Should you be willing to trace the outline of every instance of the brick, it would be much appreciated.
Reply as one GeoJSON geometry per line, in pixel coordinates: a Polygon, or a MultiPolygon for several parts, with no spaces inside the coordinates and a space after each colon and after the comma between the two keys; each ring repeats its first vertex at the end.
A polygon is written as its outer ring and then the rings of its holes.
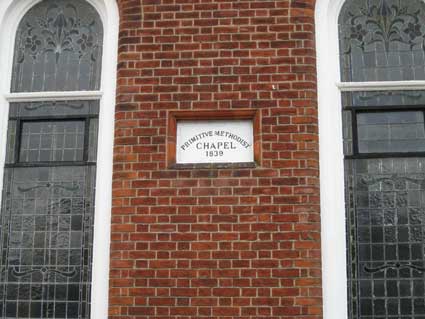
{"type": "Polygon", "coordinates": [[[321,300],[318,144],[314,33],[314,2],[305,0],[198,1],[164,0],[117,0],[120,10],[120,36],[114,157],[109,317],[113,319],[190,319],[204,318],[223,319],[270,318],[318,319],[322,317],[321,300]],[[262,113],[261,134],[262,164],[255,168],[167,169],[166,164],[167,112],[171,110],[214,110],[252,108],[262,113]]]}

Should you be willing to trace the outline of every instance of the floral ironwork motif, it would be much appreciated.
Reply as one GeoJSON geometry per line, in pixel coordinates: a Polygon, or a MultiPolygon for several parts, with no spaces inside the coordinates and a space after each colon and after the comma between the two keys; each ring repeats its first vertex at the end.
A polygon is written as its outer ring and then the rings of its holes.
{"type": "Polygon", "coordinates": [[[351,52],[352,46],[356,46],[364,50],[366,46],[378,43],[383,43],[385,50],[388,51],[391,43],[401,43],[406,45],[412,49],[416,46],[421,46],[425,51],[425,31],[423,17],[423,13],[420,8],[414,9],[407,6],[400,0],[392,4],[387,0],[381,0],[377,3],[371,4],[372,0],[368,0],[365,6],[353,8],[348,12],[343,23],[346,24],[348,29],[344,37],[346,45],[345,53],[351,52]]]}
{"type": "Polygon", "coordinates": [[[45,9],[45,14],[34,20],[23,21],[24,25],[20,27],[17,62],[22,63],[28,55],[36,60],[39,56],[48,52],[54,53],[57,64],[63,52],[75,52],[80,60],[84,56],[89,56],[92,61],[97,61],[100,45],[96,40],[100,38],[96,35],[97,24],[95,20],[84,21],[79,16],[79,12],[73,4],[69,3],[64,5],[52,4],[45,9]]]}

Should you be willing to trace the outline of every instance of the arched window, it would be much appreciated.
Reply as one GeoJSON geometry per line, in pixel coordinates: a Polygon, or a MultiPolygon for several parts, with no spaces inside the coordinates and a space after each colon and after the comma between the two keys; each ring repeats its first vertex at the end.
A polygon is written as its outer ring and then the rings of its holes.
{"type": "MultiPolygon", "coordinates": [[[[106,68],[112,81],[104,81],[105,57],[114,65],[117,53],[105,52],[105,49],[116,50],[116,46],[117,26],[116,4],[111,1],[61,0],[27,1],[28,7],[21,1],[6,0],[11,6],[0,7],[0,21],[5,29],[13,30],[11,17],[20,18],[15,33],[9,89],[1,92],[9,103],[2,105],[8,112],[8,118],[4,168],[0,228],[0,317],[5,318],[106,318],[108,254],[108,244],[111,176],[112,133],[106,133],[104,141],[98,141],[98,135],[112,130],[113,105],[104,101],[102,87],[113,89],[107,96],[113,100],[115,69],[106,68]],[[100,198],[95,186],[100,182],[106,197],[100,198]],[[103,245],[97,238],[102,238],[107,243],[103,245]],[[104,234],[99,234],[99,223],[104,234]],[[105,26],[105,19],[112,23],[105,26]],[[99,278],[98,273],[106,279],[99,278]]],[[[0,41],[5,41],[6,35],[0,33],[0,41]]]]}
{"type": "Polygon", "coordinates": [[[30,9],[20,22],[16,36],[11,88],[11,92],[63,91],[99,90],[100,86],[101,72],[103,33],[103,27],[100,17],[96,11],[90,4],[83,0],[66,1],[62,0],[57,1],[45,0],[30,9]]]}
{"type": "Polygon", "coordinates": [[[396,0],[349,0],[344,3],[339,16],[340,65],[341,69],[341,81],[348,82],[393,81],[425,80],[425,58],[424,53],[425,43],[423,26],[425,22],[425,5],[423,1],[417,0],[406,0],[402,1],[396,0]]]}
{"type": "Polygon", "coordinates": [[[374,318],[419,318],[425,315],[425,226],[425,5],[422,0],[318,0],[316,16],[319,66],[319,108],[321,144],[322,220],[323,238],[324,304],[326,319],[347,318],[353,319],[374,318]],[[332,62],[339,59],[339,66],[332,62]]]}
{"type": "MultiPolygon", "coordinates": [[[[347,230],[348,304],[350,318],[419,318],[425,314],[425,119],[425,91],[387,90],[383,88],[372,91],[343,92],[342,96],[345,167],[345,181],[347,230]]],[[[425,2],[418,0],[401,1],[395,0],[347,0],[339,15],[341,80],[347,82],[425,80],[425,2]]]]}

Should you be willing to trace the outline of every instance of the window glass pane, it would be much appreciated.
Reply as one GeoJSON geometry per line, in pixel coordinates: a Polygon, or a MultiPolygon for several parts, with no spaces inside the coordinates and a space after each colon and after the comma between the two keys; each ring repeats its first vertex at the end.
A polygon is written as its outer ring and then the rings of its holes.
{"type": "Polygon", "coordinates": [[[348,273],[350,298],[349,302],[350,318],[362,319],[391,318],[403,319],[422,318],[425,310],[421,305],[425,304],[424,292],[425,286],[424,280],[425,268],[424,250],[425,226],[425,203],[423,194],[425,193],[425,158],[387,158],[385,159],[366,159],[346,160],[346,201],[348,232],[348,273]]]}
{"type": "Polygon", "coordinates": [[[357,129],[359,153],[378,153],[417,152],[421,152],[425,151],[425,134],[424,113],[421,111],[405,111],[401,112],[373,112],[357,113],[357,129]]]}
{"type": "Polygon", "coordinates": [[[97,150],[98,132],[99,120],[97,119],[92,119],[90,122],[89,135],[88,156],[88,161],[92,162],[96,162],[97,158],[97,150]]]}
{"type": "Polygon", "coordinates": [[[425,54],[424,50],[425,22],[425,2],[418,0],[347,0],[343,6],[339,19],[339,27],[341,74],[341,81],[385,81],[408,80],[425,80],[425,54]]]}
{"type": "Polygon", "coordinates": [[[28,117],[35,118],[57,116],[66,116],[93,115],[97,116],[99,113],[99,101],[41,101],[39,102],[27,102],[11,103],[10,108],[9,115],[11,118],[22,117],[28,117]]]}
{"type": "Polygon", "coordinates": [[[7,168],[5,172],[4,195],[2,202],[1,236],[0,283],[0,318],[89,318],[89,313],[91,278],[95,167],[81,167],[72,167],[7,168]]]}
{"type": "Polygon", "coordinates": [[[353,155],[353,148],[352,127],[352,113],[349,111],[343,111],[342,117],[343,121],[343,141],[344,155],[353,155]]]}
{"type": "Polygon", "coordinates": [[[15,162],[15,152],[16,146],[17,126],[17,121],[11,120],[8,124],[7,144],[6,157],[6,163],[11,163],[15,162]]]}
{"type": "Polygon", "coordinates": [[[83,161],[84,157],[85,120],[75,120],[73,121],[26,121],[22,123],[19,160],[21,162],[35,162],[58,161],[83,161]]]}
{"type": "Polygon", "coordinates": [[[16,38],[11,90],[13,92],[60,91],[95,90],[100,88],[100,76],[102,49],[103,30],[100,17],[92,6],[83,0],[45,0],[30,9],[21,21],[18,28],[16,38]]]}
{"type": "MultiPolygon", "coordinates": [[[[0,223],[0,317],[8,319],[17,318],[43,319],[50,318],[89,319],[90,315],[95,183],[99,101],[37,101],[37,102],[10,103],[8,135],[0,223]]],[[[100,86],[103,28],[99,15],[91,4],[84,0],[43,0],[38,2],[24,16],[20,22],[16,34],[12,73],[11,92],[76,91],[98,90],[100,86]]]]}
{"type": "Polygon", "coordinates": [[[9,121],[7,150],[0,223],[0,291],[0,317],[9,319],[16,318],[42,319],[47,318],[90,318],[91,261],[93,238],[94,200],[96,167],[93,162],[83,166],[80,161],[87,161],[85,152],[90,152],[90,160],[95,163],[97,146],[98,112],[98,102],[90,101],[53,102],[12,103],[9,121]],[[19,162],[15,157],[15,151],[19,152],[19,162]]]}
{"type": "Polygon", "coordinates": [[[352,107],[375,106],[406,106],[407,109],[408,106],[421,105],[421,106],[425,105],[425,91],[369,91],[371,92],[363,91],[358,92],[342,92],[342,103],[344,107],[352,107]]]}
{"type": "Polygon", "coordinates": [[[39,102],[22,102],[10,104],[7,150],[6,157],[6,164],[14,164],[18,159],[15,153],[17,149],[19,156],[19,161],[24,163],[42,161],[83,161],[96,162],[97,152],[99,101],[43,101],[39,102]],[[69,117],[74,117],[66,123],[65,120],[69,117]],[[17,135],[19,142],[15,139],[17,135]]]}
{"type": "MultiPolygon", "coordinates": [[[[376,91],[372,92],[347,92],[342,94],[343,116],[343,133],[345,158],[345,176],[347,235],[348,301],[349,319],[403,319],[422,318],[425,314],[425,257],[425,159],[421,157],[400,157],[396,153],[406,153],[425,152],[425,134],[424,111],[419,108],[425,105],[425,91],[376,91]]],[[[346,0],[339,15],[339,32],[341,80],[347,82],[425,80],[425,2],[418,0],[346,0]]]]}

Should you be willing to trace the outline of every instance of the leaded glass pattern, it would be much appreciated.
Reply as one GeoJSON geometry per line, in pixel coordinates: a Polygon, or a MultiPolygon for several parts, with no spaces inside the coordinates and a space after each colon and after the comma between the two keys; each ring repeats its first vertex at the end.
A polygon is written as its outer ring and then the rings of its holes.
{"type": "Polygon", "coordinates": [[[342,93],[342,104],[346,107],[351,107],[356,108],[376,106],[382,107],[387,106],[400,106],[401,109],[407,109],[412,106],[421,106],[425,105],[425,91],[419,91],[407,90],[405,91],[367,91],[345,92],[342,93]]]}
{"type": "Polygon", "coordinates": [[[2,257],[1,261],[0,308],[1,318],[89,318],[91,278],[91,264],[93,224],[93,211],[95,167],[77,167],[7,168],[5,172],[5,186],[3,194],[1,237],[2,257]]]}
{"type": "Polygon", "coordinates": [[[65,162],[76,161],[84,161],[95,162],[96,158],[99,101],[42,101],[40,102],[22,102],[10,104],[7,151],[6,158],[6,164],[18,162],[50,162],[61,161],[65,162]],[[20,142],[15,142],[18,136],[20,142]],[[48,122],[42,119],[49,119],[48,122]]]}
{"type": "Polygon", "coordinates": [[[377,91],[375,92],[352,92],[343,94],[343,129],[345,160],[345,181],[347,226],[348,306],[351,319],[390,319],[425,318],[425,165],[425,158],[421,157],[425,147],[425,130],[424,115],[425,109],[421,103],[423,91],[377,91]]]}
{"type": "Polygon", "coordinates": [[[369,112],[360,112],[356,113],[357,139],[359,153],[391,153],[414,152],[425,152],[425,134],[424,111],[420,110],[414,111],[391,111],[369,112]]]}
{"type": "Polygon", "coordinates": [[[344,155],[349,155],[347,156],[353,155],[354,151],[353,145],[353,141],[352,112],[350,111],[343,111],[342,115],[343,123],[343,147],[344,155]]]}
{"type": "Polygon", "coordinates": [[[74,161],[82,161],[84,157],[84,144],[85,124],[85,120],[79,120],[69,121],[63,120],[61,121],[23,121],[21,127],[19,157],[20,162],[74,161]]]}
{"type": "Polygon", "coordinates": [[[425,2],[418,0],[347,0],[342,8],[339,18],[340,59],[341,75],[341,80],[345,82],[372,81],[425,80],[425,2]]]}
{"type": "MultiPolygon", "coordinates": [[[[5,166],[0,217],[0,317],[8,319],[16,318],[39,319],[49,318],[90,319],[95,185],[98,131],[99,100],[93,101],[41,101],[10,103],[5,166]]],[[[85,0],[42,0],[28,10],[20,22],[16,33],[12,73],[11,92],[82,91],[95,91],[100,89],[103,36],[103,27],[100,17],[94,8],[85,0]]]]}
{"type": "Polygon", "coordinates": [[[11,92],[62,91],[95,90],[100,89],[100,80],[102,49],[103,29],[99,15],[91,5],[83,0],[45,0],[31,8],[21,21],[16,35],[11,88],[11,92]]]}
{"type": "Polygon", "coordinates": [[[9,118],[27,118],[36,119],[44,117],[76,117],[84,115],[85,116],[97,116],[99,113],[99,101],[41,101],[37,102],[20,102],[10,104],[9,118]]]}
{"type": "MultiPolygon", "coordinates": [[[[354,319],[425,319],[425,160],[423,156],[425,149],[425,92],[403,90],[395,91],[375,91],[342,93],[342,111],[345,164],[345,192],[346,196],[348,300],[349,318],[354,319]]],[[[417,0],[347,0],[342,7],[339,18],[339,34],[341,81],[348,82],[425,80],[425,2],[417,0]]]]}
{"type": "Polygon", "coordinates": [[[349,306],[351,318],[371,319],[404,318],[425,318],[425,297],[424,293],[425,279],[424,243],[425,229],[425,158],[386,158],[384,159],[364,159],[346,160],[346,191],[348,236],[349,240],[348,269],[350,302],[349,306]]]}
{"type": "Polygon", "coordinates": [[[1,211],[0,238],[0,317],[9,319],[16,318],[29,318],[33,319],[56,318],[76,319],[89,318],[90,313],[94,210],[94,199],[96,170],[98,115],[99,110],[98,101],[88,101],[58,102],[44,102],[12,103],[9,117],[8,142],[1,211]]]}

